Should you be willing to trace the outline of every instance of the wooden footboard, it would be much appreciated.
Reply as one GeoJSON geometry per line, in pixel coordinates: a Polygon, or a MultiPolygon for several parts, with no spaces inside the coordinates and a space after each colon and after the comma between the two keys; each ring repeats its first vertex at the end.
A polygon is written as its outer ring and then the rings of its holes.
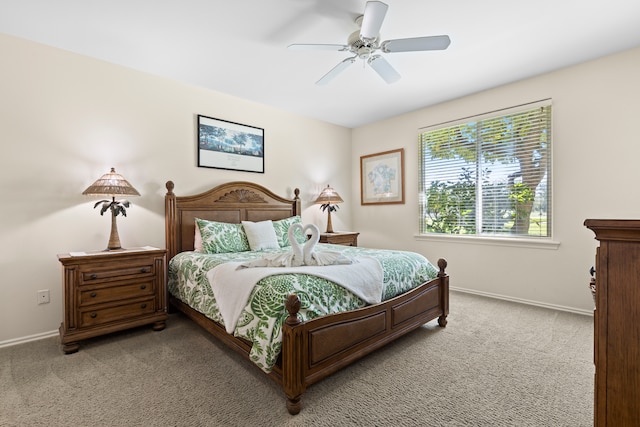
{"type": "Polygon", "coordinates": [[[349,312],[334,314],[303,322],[297,316],[301,300],[295,295],[290,295],[285,303],[289,316],[283,326],[283,338],[281,355],[282,367],[282,385],[287,398],[287,409],[292,414],[298,414],[301,408],[301,397],[306,387],[324,378],[429,321],[438,318],[439,326],[446,327],[449,308],[449,280],[445,270],[447,264],[444,259],[439,259],[438,264],[440,270],[437,278],[407,293],[382,303],[349,312]]]}

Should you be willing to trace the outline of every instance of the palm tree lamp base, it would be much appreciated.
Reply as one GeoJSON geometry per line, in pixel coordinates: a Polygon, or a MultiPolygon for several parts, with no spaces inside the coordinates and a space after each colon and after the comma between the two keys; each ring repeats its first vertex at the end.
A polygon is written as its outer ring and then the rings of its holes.
{"type": "Polygon", "coordinates": [[[331,211],[332,210],[328,209],[328,217],[327,224],[326,233],[331,233],[335,232],[333,230],[331,218],[331,211]]]}
{"type": "Polygon", "coordinates": [[[110,236],[107,247],[107,251],[122,249],[120,241],[117,227],[116,216],[114,212],[112,212],[111,225],[111,229],[110,236]]]}

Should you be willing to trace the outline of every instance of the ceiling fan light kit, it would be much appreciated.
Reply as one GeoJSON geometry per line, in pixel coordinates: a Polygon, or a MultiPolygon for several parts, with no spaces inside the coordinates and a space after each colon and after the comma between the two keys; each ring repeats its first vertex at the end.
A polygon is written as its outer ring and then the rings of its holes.
{"type": "Polygon", "coordinates": [[[365,6],[364,14],[358,17],[355,21],[359,28],[348,37],[346,45],[332,44],[292,44],[287,47],[292,50],[324,50],[349,52],[354,55],[340,62],[316,82],[317,85],[325,85],[341,73],[359,58],[367,64],[386,82],[390,84],[398,81],[402,77],[385,58],[376,52],[380,51],[385,54],[390,53],[440,50],[447,49],[451,42],[449,36],[445,35],[419,37],[387,40],[380,43],[379,33],[388,9],[388,5],[379,1],[368,1],[365,6]]]}

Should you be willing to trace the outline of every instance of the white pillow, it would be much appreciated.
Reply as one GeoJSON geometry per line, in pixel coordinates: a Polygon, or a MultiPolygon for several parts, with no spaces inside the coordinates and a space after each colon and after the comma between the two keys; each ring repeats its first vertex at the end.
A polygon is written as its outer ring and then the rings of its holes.
{"type": "Polygon", "coordinates": [[[242,225],[246,234],[251,250],[254,251],[273,248],[280,248],[273,224],[271,220],[258,222],[242,221],[242,225]]]}

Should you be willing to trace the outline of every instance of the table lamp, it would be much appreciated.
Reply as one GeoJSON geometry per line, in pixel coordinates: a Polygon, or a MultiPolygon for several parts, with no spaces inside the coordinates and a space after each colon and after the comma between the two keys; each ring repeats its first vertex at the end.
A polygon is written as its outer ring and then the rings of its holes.
{"type": "Polygon", "coordinates": [[[322,211],[328,210],[328,217],[326,233],[333,233],[331,218],[331,212],[337,210],[338,208],[337,204],[344,202],[344,201],[336,191],[336,190],[327,185],[320,194],[316,200],[314,204],[320,204],[322,211]]]}
{"type": "Polygon", "coordinates": [[[116,173],[115,169],[111,168],[110,172],[102,176],[97,180],[82,193],[84,195],[98,195],[102,196],[107,195],[111,197],[111,200],[105,199],[95,203],[94,208],[102,204],[100,214],[103,215],[107,210],[111,210],[111,231],[109,240],[107,250],[116,250],[121,249],[121,245],[118,233],[116,220],[117,214],[121,214],[126,217],[126,210],[130,205],[129,200],[120,200],[116,201],[115,196],[140,196],[139,192],[125,179],[121,175],[116,173]]]}

